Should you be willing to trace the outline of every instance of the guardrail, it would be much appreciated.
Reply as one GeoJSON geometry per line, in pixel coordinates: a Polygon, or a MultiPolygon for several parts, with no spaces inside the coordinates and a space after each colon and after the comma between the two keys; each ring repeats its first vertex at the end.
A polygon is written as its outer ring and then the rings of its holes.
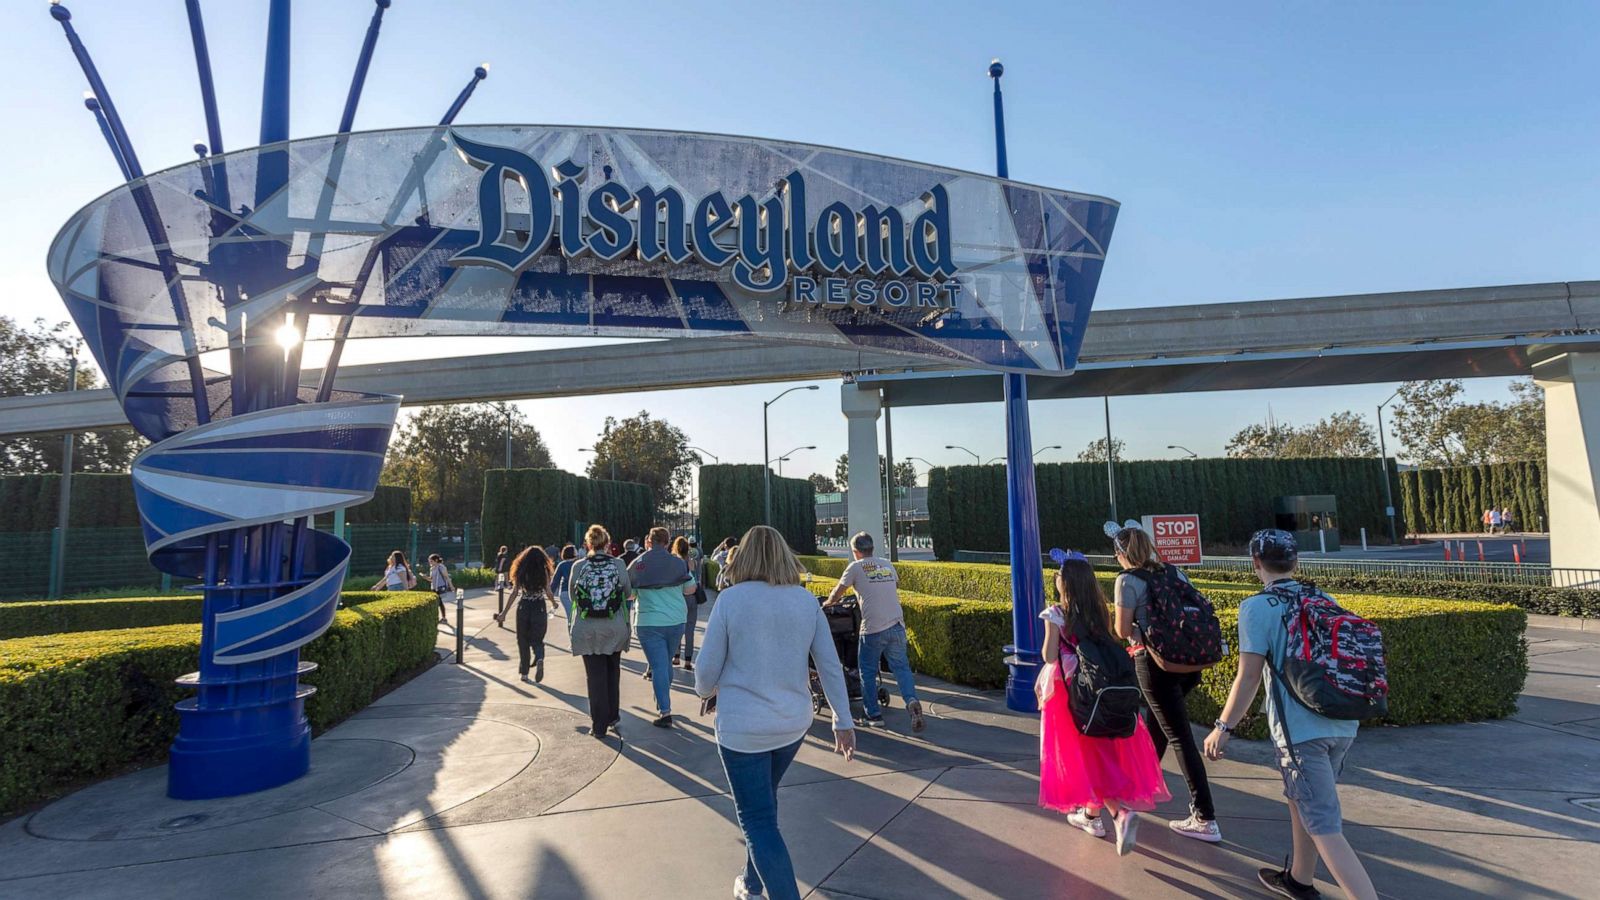
{"type": "MultiPolygon", "coordinates": [[[[1302,556],[1298,570],[1313,578],[1319,575],[1355,575],[1422,578],[1444,580],[1513,585],[1600,589],[1600,569],[1555,567],[1541,563],[1404,560],[1341,560],[1302,556]]],[[[1252,562],[1249,556],[1205,556],[1201,568],[1243,572],[1252,572],[1252,562]]],[[[1009,564],[1009,555],[1005,553],[976,551],[956,551],[956,561],[1009,564]]],[[[1090,563],[1098,567],[1117,567],[1116,557],[1106,554],[1086,556],[1090,563]]]]}

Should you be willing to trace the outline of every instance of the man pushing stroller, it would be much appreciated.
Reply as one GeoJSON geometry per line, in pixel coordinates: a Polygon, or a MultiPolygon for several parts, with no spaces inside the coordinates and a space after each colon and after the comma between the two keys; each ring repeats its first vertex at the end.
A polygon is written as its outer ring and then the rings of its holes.
{"type": "Polygon", "coordinates": [[[846,569],[824,605],[839,603],[846,591],[853,589],[860,599],[862,622],[858,664],[862,680],[862,698],[866,726],[886,728],[879,703],[877,683],[881,662],[885,657],[910,715],[912,732],[921,733],[926,726],[907,655],[907,639],[898,592],[898,577],[892,565],[886,560],[873,555],[874,545],[871,535],[862,531],[850,539],[854,560],[846,569]]]}

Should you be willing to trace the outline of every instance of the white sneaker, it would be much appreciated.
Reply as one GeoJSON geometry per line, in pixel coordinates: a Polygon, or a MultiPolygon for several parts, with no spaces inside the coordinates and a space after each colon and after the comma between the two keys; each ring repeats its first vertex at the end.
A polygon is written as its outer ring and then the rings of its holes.
{"type": "Polygon", "coordinates": [[[1222,840],[1219,827],[1214,820],[1210,821],[1200,820],[1196,814],[1192,813],[1189,817],[1180,821],[1172,821],[1168,824],[1171,830],[1183,836],[1210,843],[1216,843],[1222,840]]]}
{"type": "Polygon", "coordinates": [[[734,884],[734,896],[735,900],[752,900],[763,897],[763,894],[750,892],[747,888],[744,877],[742,874],[736,877],[734,884]]]}
{"type": "Polygon", "coordinates": [[[1068,814],[1067,819],[1068,823],[1090,835],[1096,838],[1104,838],[1106,834],[1103,818],[1099,816],[1090,817],[1085,810],[1080,808],[1074,810],[1068,814]]]}
{"type": "Polygon", "coordinates": [[[1116,841],[1116,851],[1119,856],[1126,856],[1136,848],[1136,837],[1139,820],[1136,814],[1131,810],[1125,810],[1113,818],[1116,841]]]}

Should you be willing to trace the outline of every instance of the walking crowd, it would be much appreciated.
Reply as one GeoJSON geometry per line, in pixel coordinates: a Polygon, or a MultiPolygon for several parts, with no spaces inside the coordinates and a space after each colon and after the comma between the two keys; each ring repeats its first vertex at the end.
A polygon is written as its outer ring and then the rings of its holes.
{"type": "MultiPolygon", "coordinates": [[[[1189,815],[1168,825],[1178,835],[1211,844],[1223,841],[1205,762],[1220,760],[1263,683],[1266,713],[1290,814],[1290,847],[1283,866],[1260,869],[1261,884],[1275,895],[1303,900],[1322,896],[1312,885],[1319,858],[1349,898],[1376,898],[1371,880],[1343,834],[1337,782],[1361,720],[1383,714],[1387,691],[1381,634],[1308,581],[1295,577],[1299,551],[1293,534],[1273,529],[1257,532],[1248,548],[1263,589],[1242,602],[1238,616],[1238,666],[1226,704],[1203,741],[1193,731],[1184,700],[1229,650],[1213,607],[1182,571],[1162,561],[1149,535],[1132,520],[1106,526],[1120,567],[1109,601],[1083,553],[1055,550],[1054,596],[1041,614],[1045,633],[1035,690],[1040,710],[1040,806],[1065,813],[1068,824],[1096,838],[1112,837],[1119,857],[1136,849],[1140,815],[1171,799],[1160,761],[1172,746],[1189,795],[1189,815]]],[[[637,637],[652,687],[656,727],[673,728],[673,672],[691,672],[703,715],[714,712],[716,743],[746,847],[746,869],[734,879],[734,897],[799,900],[793,864],[777,822],[778,787],[824,703],[830,711],[834,752],[853,759],[856,725],[885,728],[880,670],[886,664],[916,734],[928,727],[910,666],[898,574],[864,532],[849,541],[853,559],[826,599],[812,594],[800,563],[777,530],[762,525],[720,543],[708,559],[691,540],[659,527],[621,545],[598,523],[584,534],[583,547],[527,547],[514,556],[503,546],[495,559],[496,581],[511,594],[495,621],[513,617],[523,682],[543,682],[549,617],[559,611],[566,619],[572,654],[583,658],[592,737],[603,740],[620,728],[621,659],[637,637]],[[699,606],[707,602],[707,560],[716,564],[716,599],[697,655],[694,636],[699,606]]],[[[417,584],[402,553],[394,551],[376,589],[405,590],[417,584]]],[[[455,588],[437,556],[430,558],[430,585],[439,596],[455,588]]]]}

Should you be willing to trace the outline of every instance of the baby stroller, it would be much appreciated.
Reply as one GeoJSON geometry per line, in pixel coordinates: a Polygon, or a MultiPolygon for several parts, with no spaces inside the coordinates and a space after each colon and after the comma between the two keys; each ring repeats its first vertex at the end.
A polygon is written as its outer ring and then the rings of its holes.
{"type": "MultiPolygon", "coordinates": [[[[853,717],[855,705],[862,701],[862,681],[859,669],[859,642],[862,616],[857,596],[849,595],[836,605],[823,607],[843,670],[853,717]]],[[[820,713],[826,704],[826,698],[813,661],[809,661],[810,669],[810,684],[814,713],[820,713]]],[[[880,681],[877,692],[880,707],[887,707],[890,702],[890,692],[880,681]]]]}

